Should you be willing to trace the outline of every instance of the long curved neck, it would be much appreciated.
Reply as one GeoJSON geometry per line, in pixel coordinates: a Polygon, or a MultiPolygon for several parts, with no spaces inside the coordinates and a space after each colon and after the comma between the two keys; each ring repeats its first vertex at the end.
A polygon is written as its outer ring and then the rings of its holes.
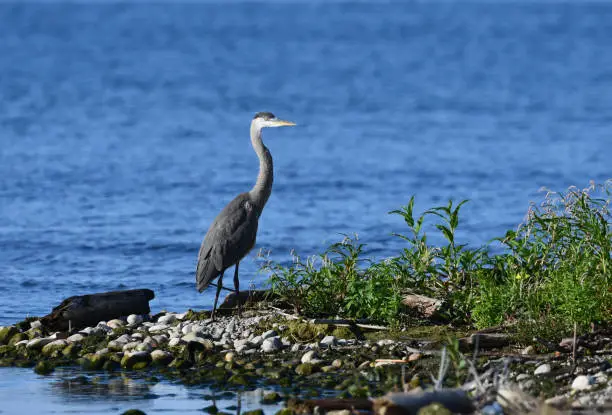
{"type": "Polygon", "coordinates": [[[259,159],[259,173],[255,184],[249,193],[253,202],[257,207],[259,216],[271,193],[273,181],[273,162],[272,157],[269,151],[262,141],[262,127],[252,122],[250,132],[252,145],[259,159]]]}

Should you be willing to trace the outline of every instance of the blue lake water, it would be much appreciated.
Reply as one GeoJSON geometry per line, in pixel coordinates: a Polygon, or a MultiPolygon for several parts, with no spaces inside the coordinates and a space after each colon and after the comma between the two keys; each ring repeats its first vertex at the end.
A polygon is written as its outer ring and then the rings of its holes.
{"type": "MultiPolygon", "coordinates": [[[[197,294],[193,282],[198,247],[210,222],[227,202],[253,184],[259,165],[248,140],[249,122],[255,112],[264,110],[299,123],[298,128],[266,130],[264,138],[274,157],[276,174],[273,193],[261,219],[257,248],[269,249],[274,260],[289,261],[291,248],[303,255],[315,254],[345,234],[357,233],[373,257],[395,256],[403,244],[389,235],[406,229],[401,219],[387,214],[416,194],[418,211],[449,200],[471,198],[463,213],[461,239],[477,246],[517,225],[542,186],[557,190],[610,178],[612,149],[612,6],[598,3],[434,3],[430,4],[297,2],[213,3],[112,5],[0,4],[0,325],[15,322],[28,315],[43,315],[67,296],[118,289],[146,287],[155,290],[154,311],[210,307],[214,293],[197,294]]],[[[241,264],[243,287],[264,283],[254,252],[241,264]]]]}

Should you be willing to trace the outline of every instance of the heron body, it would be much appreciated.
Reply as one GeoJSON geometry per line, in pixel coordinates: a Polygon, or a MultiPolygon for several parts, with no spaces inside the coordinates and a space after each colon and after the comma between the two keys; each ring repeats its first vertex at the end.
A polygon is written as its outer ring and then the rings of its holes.
{"type": "Polygon", "coordinates": [[[196,273],[196,285],[199,292],[203,291],[218,277],[217,290],[211,316],[213,320],[225,270],[235,265],[234,280],[234,289],[239,295],[239,263],[255,245],[259,218],[272,191],[273,175],[273,164],[271,154],[262,141],[262,128],[269,127],[292,126],[294,123],[277,119],[273,114],[266,112],[256,114],[251,124],[251,143],[259,159],[260,164],[259,173],[255,184],[251,190],[240,194],[235,198],[222,210],[209,227],[199,251],[196,273]]]}

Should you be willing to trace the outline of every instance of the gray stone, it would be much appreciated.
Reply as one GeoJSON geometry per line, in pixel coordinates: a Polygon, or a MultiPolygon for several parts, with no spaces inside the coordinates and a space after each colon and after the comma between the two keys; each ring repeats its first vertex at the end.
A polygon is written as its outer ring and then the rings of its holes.
{"type": "Polygon", "coordinates": [[[136,332],[131,335],[132,340],[133,339],[136,340],[140,340],[144,339],[145,335],[144,334],[139,332],[136,332]]]}
{"type": "Polygon", "coordinates": [[[264,340],[261,347],[261,350],[266,353],[274,352],[279,350],[282,348],[282,344],[279,338],[280,337],[271,337],[264,340]]]}
{"type": "Polygon", "coordinates": [[[243,339],[239,340],[235,340],[233,343],[233,346],[237,352],[242,352],[242,351],[247,349],[248,341],[247,339],[243,339]]]}
{"type": "Polygon", "coordinates": [[[576,377],[572,383],[571,388],[574,390],[587,390],[591,388],[593,383],[594,383],[594,379],[590,376],[582,375],[580,375],[576,377]]]}
{"type": "Polygon", "coordinates": [[[92,327],[87,327],[82,329],[78,332],[88,335],[90,335],[94,330],[94,328],[92,327]]]}
{"type": "Polygon", "coordinates": [[[523,355],[530,355],[535,354],[535,347],[531,345],[523,349],[522,349],[520,353],[523,355]]]}
{"type": "Polygon", "coordinates": [[[519,382],[530,378],[531,376],[527,374],[523,373],[516,376],[516,381],[518,381],[519,382]]]}
{"type": "Polygon", "coordinates": [[[387,339],[382,339],[377,342],[377,345],[382,347],[383,346],[393,345],[395,343],[393,340],[387,339]]]}
{"type": "Polygon", "coordinates": [[[126,344],[131,341],[131,337],[127,334],[123,334],[114,340],[116,342],[120,344],[126,344]]]}
{"type": "Polygon", "coordinates": [[[141,323],[145,320],[144,319],[141,315],[134,314],[132,314],[128,316],[127,319],[128,324],[132,325],[136,325],[141,323]]]}
{"type": "Polygon", "coordinates": [[[321,340],[320,345],[326,347],[331,347],[336,345],[337,341],[335,336],[327,335],[329,336],[326,336],[321,340]]]}
{"type": "Polygon", "coordinates": [[[155,335],[152,337],[153,339],[157,344],[158,345],[162,344],[168,341],[168,336],[164,334],[158,334],[160,335],[155,335]]]}
{"type": "Polygon", "coordinates": [[[193,331],[181,337],[181,340],[188,343],[188,342],[193,341],[200,341],[204,339],[205,337],[203,333],[199,331],[193,331]]]}
{"type": "Polygon", "coordinates": [[[153,346],[149,343],[139,343],[135,348],[136,351],[143,351],[150,352],[153,350],[153,346]]]}
{"type": "Polygon", "coordinates": [[[291,346],[291,352],[295,353],[299,351],[300,349],[300,344],[296,343],[291,346]]]}
{"type": "Polygon", "coordinates": [[[261,336],[256,336],[249,340],[249,344],[253,347],[259,347],[263,342],[263,340],[261,336]]]}
{"type": "Polygon", "coordinates": [[[534,375],[542,375],[547,374],[551,372],[551,368],[550,364],[546,363],[537,367],[534,372],[534,375]]]}
{"type": "Polygon", "coordinates": [[[137,341],[133,341],[126,344],[122,347],[122,350],[125,352],[133,350],[139,345],[141,344],[141,343],[137,341]]]}
{"type": "Polygon", "coordinates": [[[269,330],[265,332],[261,335],[262,340],[268,339],[269,338],[274,337],[278,335],[275,330],[269,330]]]}

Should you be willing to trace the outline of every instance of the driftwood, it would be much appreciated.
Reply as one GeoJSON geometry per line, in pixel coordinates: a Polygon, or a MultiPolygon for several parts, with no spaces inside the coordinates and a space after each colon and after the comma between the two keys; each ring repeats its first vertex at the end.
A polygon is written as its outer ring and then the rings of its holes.
{"type": "Polygon", "coordinates": [[[475,349],[490,349],[504,347],[509,345],[511,340],[509,335],[501,333],[473,333],[471,336],[459,339],[459,346],[462,351],[471,351],[475,349]]]}
{"type": "Polygon", "coordinates": [[[436,318],[440,317],[439,312],[442,306],[442,300],[432,298],[421,295],[415,294],[406,294],[402,300],[402,304],[411,309],[415,311],[421,316],[427,318],[436,318]]]}
{"type": "Polygon", "coordinates": [[[52,310],[50,314],[42,318],[41,322],[44,328],[49,331],[58,331],[77,330],[89,326],[94,326],[99,322],[134,314],[146,314],[150,313],[149,300],[154,299],[154,292],[149,289],[135,289],[133,290],[116,291],[69,297],[52,310]]]}

